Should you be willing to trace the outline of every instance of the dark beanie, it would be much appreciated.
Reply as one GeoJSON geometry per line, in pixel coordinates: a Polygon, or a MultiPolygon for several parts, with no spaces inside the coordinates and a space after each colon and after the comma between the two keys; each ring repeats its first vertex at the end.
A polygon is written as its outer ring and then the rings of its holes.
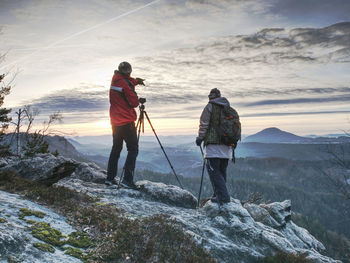
{"type": "Polygon", "coordinates": [[[211,90],[208,96],[210,100],[211,99],[214,99],[218,97],[221,97],[221,94],[219,89],[215,88],[211,90]]]}

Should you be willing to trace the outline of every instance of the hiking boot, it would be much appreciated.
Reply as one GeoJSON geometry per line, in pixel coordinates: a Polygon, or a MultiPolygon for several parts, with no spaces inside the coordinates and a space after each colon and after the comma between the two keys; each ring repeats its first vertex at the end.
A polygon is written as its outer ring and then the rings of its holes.
{"type": "Polygon", "coordinates": [[[210,198],[211,202],[215,203],[219,203],[221,205],[228,203],[230,203],[230,202],[229,198],[227,201],[226,199],[224,200],[219,201],[217,197],[215,196],[210,198]]]}
{"type": "Polygon", "coordinates": [[[230,199],[224,199],[226,200],[222,200],[220,203],[220,205],[224,205],[230,203],[230,199]]]}
{"type": "Polygon", "coordinates": [[[136,190],[138,190],[141,188],[133,183],[135,182],[128,182],[124,180],[123,180],[120,185],[125,188],[136,190]]]}
{"type": "Polygon", "coordinates": [[[114,185],[118,185],[118,183],[115,179],[111,180],[106,179],[105,181],[105,185],[110,186],[114,185]]]}
{"type": "Polygon", "coordinates": [[[210,198],[211,202],[216,203],[218,203],[218,200],[216,196],[214,196],[210,198]]]}

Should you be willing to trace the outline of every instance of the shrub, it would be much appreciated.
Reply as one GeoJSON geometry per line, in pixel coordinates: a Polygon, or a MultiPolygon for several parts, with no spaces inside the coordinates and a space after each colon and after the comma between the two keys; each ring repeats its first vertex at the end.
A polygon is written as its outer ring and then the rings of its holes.
{"type": "Polygon", "coordinates": [[[307,256],[305,253],[297,255],[291,253],[279,252],[272,256],[268,256],[264,258],[261,262],[262,263],[282,263],[280,262],[287,263],[312,263],[312,261],[306,258],[307,256]]]}
{"type": "Polygon", "coordinates": [[[27,157],[33,157],[37,154],[44,153],[49,153],[49,144],[44,139],[45,136],[37,132],[30,134],[28,134],[26,145],[23,146],[24,156],[27,157]]]}

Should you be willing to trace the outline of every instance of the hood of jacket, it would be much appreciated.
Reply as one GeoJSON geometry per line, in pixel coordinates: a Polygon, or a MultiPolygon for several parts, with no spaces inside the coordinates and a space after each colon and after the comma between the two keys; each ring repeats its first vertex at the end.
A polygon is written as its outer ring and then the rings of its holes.
{"type": "Polygon", "coordinates": [[[228,100],[224,97],[217,97],[219,98],[212,99],[208,102],[210,103],[215,104],[222,106],[230,106],[230,104],[228,100]]]}
{"type": "Polygon", "coordinates": [[[133,79],[129,76],[121,74],[118,70],[116,70],[114,71],[115,79],[118,80],[127,78],[128,79],[133,79]]]}

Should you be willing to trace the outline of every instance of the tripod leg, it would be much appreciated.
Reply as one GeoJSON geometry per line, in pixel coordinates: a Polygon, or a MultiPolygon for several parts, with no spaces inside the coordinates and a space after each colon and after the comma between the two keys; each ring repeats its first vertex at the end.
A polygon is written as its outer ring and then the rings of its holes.
{"type": "Polygon", "coordinates": [[[138,129],[139,124],[140,120],[139,118],[137,121],[136,127],[135,125],[136,129],[138,129]]]}
{"type": "Polygon", "coordinates": [[[181,188],[183,189],[183,187],[173,167],[163,147],[159,139],[151,122],[146,111],[144,111],[144,115],[145,114],[148,121],[157,140],[167,160],[172,170],[172,171],[176,178],[181,188]]]}
{"type": "Polygon", "coordinates": [[[139,142],[140,135],[141,129],[141,119],[140,122],[138,124],[138,128],[137,139],[138,144],[139,142]]]}
{"type": "Polygon", "coordinates": [[[140,114],[136,127],[136,128],[138,131],[137,138],[137,142],[139,142],[140,135],[141,131],[141,128],[144,124],[144,118],[143,111],[141,111],[140,114]]]}

